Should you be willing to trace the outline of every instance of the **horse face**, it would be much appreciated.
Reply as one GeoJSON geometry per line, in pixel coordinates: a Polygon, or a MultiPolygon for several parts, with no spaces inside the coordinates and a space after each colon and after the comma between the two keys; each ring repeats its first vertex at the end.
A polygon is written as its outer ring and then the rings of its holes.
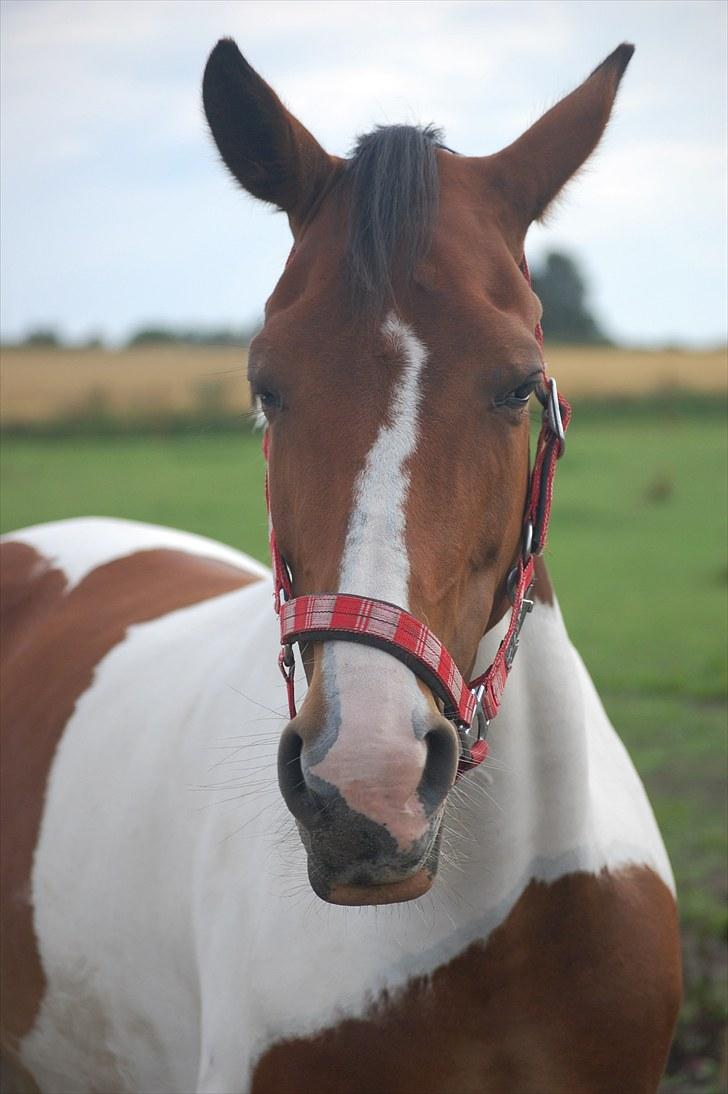
{"type": "MultiPolygon", "coordinates": [[[[464,215],[448,200],[462,173],[441,186],[441,216],[427,261],[416,272],[413,286],[396,285],[399,307],[388,309],[377,324],[356,323],[343,277],[348,211],[346,181],[309,225],[268,305],[266,323],[250,354],[251,382],[269,417],[271,514],[280,547],[294,574],[296,594],[337,591],[355,593],[404,606],[433,629],[467,673],[490,618],[505,610],[504,579],[517,553],[528,472],[528,431],[525,407],[508,405],[508,394],[540,375],[539,353],[533,332],[539,309],[507,247],[491,226],[464,215]],[[460,261],[461,246],[477,229],[483,242],[478,280],[460,261]],[[511,313],[489,298],[487,274],[496,285],[511,281],[511,313]],[[338,256],[332,256],[331,239],[341,240],[338,256]],[[337,277],[329,270],[338,257],[337,277]]],[[[336,901],[404,899],[428,888],[436,868],[443,808],[454,779],[459,749],[457,734],[428,691],[406,667],[385,652],[347,642],[326,641],[306,653],[310,689],[298,717],[285,729],[278,772],[284,796],[300,825],[308,849],[312,883],[318,893],[336,901]]],[[[443,175],[454,158],[442,152],[443,175]]]]}
{"type": "MultiPolygon", "coordinates": [[[[446,645],[465,676],[472,668],[481,637],[506,611],[505,578],[518,553],[528,474],[527,396],[540,383],[542,364],[534,330],[541,311],[519,268],[526,229],[597,143],[627,59],[617,51],[587,81],[505,152],[484,159],[462,158],[436,147],[432,135],[409,129],[367,137],[366,155],[346,165],[325,153],[227,41],[212,51],[203,91],[210,126],[226,163],[248,191],[285,209],[294,232],[295,250],[267,305],[265,326],[249,351],[250,384],[268,420],[271,514],[279,545],[293,573],[295,594],[345,592],[395,603],[424,621],[446,645]]],[[[304,649],[309,688],[300,712],[284,730],[279,751],[279,783],[306,846],[311,884],[320,897],[337,903],[368,904],[412,899],[429,889],[436,872],[443,812],[460,754],[457,734],[426,686],[390,654],[370,646],[331,640],[304,649]]]]}

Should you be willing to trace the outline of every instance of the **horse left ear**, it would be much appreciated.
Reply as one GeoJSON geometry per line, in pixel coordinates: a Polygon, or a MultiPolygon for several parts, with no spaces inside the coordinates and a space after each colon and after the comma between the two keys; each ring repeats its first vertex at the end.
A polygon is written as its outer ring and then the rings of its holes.
{"type": "Polygon", "coordinates": [[[606,127],[621,79],[634,51],[634,45],[623,43],[598,66],[588,79],[555,106],[512,144],[495,155],[487,158],[492,178],[519,222],[519,227],[524,233],[531,222],[540,218],[565,184],[578,170],[596,147],[606,127]]]}
{"type": "Polygon", "coordinates": [[[294,233],[306,216],[337,165],[337,160],[327,154],[311,134],[283,105],[273,90],[247,62],[232,39],[221,39],[208,58],[203,79],[203,103],[208,122],[219,151],[230,172],[251,195],[276,205],[289,216],[294,233]]]}

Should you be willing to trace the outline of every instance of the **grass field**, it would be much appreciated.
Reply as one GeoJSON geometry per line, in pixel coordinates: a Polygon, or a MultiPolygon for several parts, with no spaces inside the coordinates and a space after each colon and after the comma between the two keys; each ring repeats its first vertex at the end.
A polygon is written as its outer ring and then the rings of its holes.
{"type": "MultiPolygon", "coordinates": [[[[726,434],[719,400],[704,399],[657,409],[653,403],[641,400],[618,410],[592,403],[576,408],[567,457],[560,468],[548,560],[570,632],[592,673],[609,712],[635,760],[650,793],[677,875],[684,930],[687,984],[686,1001],[666,1091],[718,1091],[721,1026],[726,1007],[724,934],[726,927],[726,706],[726,434]]],[[[260,437],[244,430],[221,432],[199,428],[169,437],[7,438],[2,451],[2,530],[75,514],[109,514],[174,525],[216,537],[267,560],[260,437]]]]}

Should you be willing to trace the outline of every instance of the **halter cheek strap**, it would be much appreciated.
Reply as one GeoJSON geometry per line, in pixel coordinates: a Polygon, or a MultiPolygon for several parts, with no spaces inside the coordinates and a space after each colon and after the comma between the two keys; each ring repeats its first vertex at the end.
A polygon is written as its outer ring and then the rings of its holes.
{"type": "MultiPolygon", "coordinates": [[[[267,468],[270,442],[268,432],[264,433],[263,448],[266,464],[266,499],[269,521],[269,537],[273,571],[275,612],[279,615],[281,643],[278,663],[286,683],[290,718],[296,717],[293,644],[334,639],[358,642],[381,648],[404,663],[429,686],[442,705],[444,714],[459,728],[462,750],[458,775],[481,763],[489,751],[485,735],[490,721],[497,715],[505,684],[515,656],[523,623],[533,606],[534,556],[542,553],[547,541],[556,466],[565,448],[565,434],[572,413],[568,402],[559,395],[554,378],[547,379],[544,371],[544,387],[536,392],[544,412],[530,479],[519,560],[507,578],[512,607],[508,629],[489,668],[467,684],[448,651],[432,631],[403,608],[384,601],[346,593],[293,596],[292,575],[279,549],[272,523],[267,468]]],[[[540,323],[535,332],[540,348],[544,344],[540,323]]],[[[521,268],[530,285],[529,271],[524,258],[521,268]]]]}

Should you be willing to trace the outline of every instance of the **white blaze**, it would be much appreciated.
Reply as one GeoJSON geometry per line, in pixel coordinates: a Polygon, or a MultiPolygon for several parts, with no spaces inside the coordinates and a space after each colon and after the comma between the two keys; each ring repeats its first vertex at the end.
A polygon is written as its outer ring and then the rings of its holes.
{"type": "Polygon", "coordinates": [[[405,540],[406,507],[410,481],[405,464],[415,451],[418,439],[422,373],[427,357],[426,349],[408,326],[391,313],[381,329],[402,362],[402,375],[393,393],[388,420],[382,426],[355,485],[354,499],[342,558],[339,591],[390,601],[404,608],[408,607],[409,564],[405,540]]]}
{"type": "MultiPolygon", "coordinates": [[[[424,833],[428,823],[416,792],[426,751],[424,742],[415,738],[415,724],[425,727],[430,711],[413,672],[391,655],[373,647],[331,640],[324,644],[323,663],[329,725],[324,729],[323,740],[334,738],[322,759],[312,763],[311,772],[337,786],[352,808],[387,826],[403,847],[424,833]],[[403,790],[412,796],[403,804],[403,790]]],[[[406,516],[410,479],[407,463],[417,448],[422,374],[428,352],[409,327],[391,314],[381,328],[403,368],[391,396],[388,418],[381,427],[356,483],[340,570],[339,591],[388,601],[408,609],[409,562],[406,545],[406,516]]]]}

